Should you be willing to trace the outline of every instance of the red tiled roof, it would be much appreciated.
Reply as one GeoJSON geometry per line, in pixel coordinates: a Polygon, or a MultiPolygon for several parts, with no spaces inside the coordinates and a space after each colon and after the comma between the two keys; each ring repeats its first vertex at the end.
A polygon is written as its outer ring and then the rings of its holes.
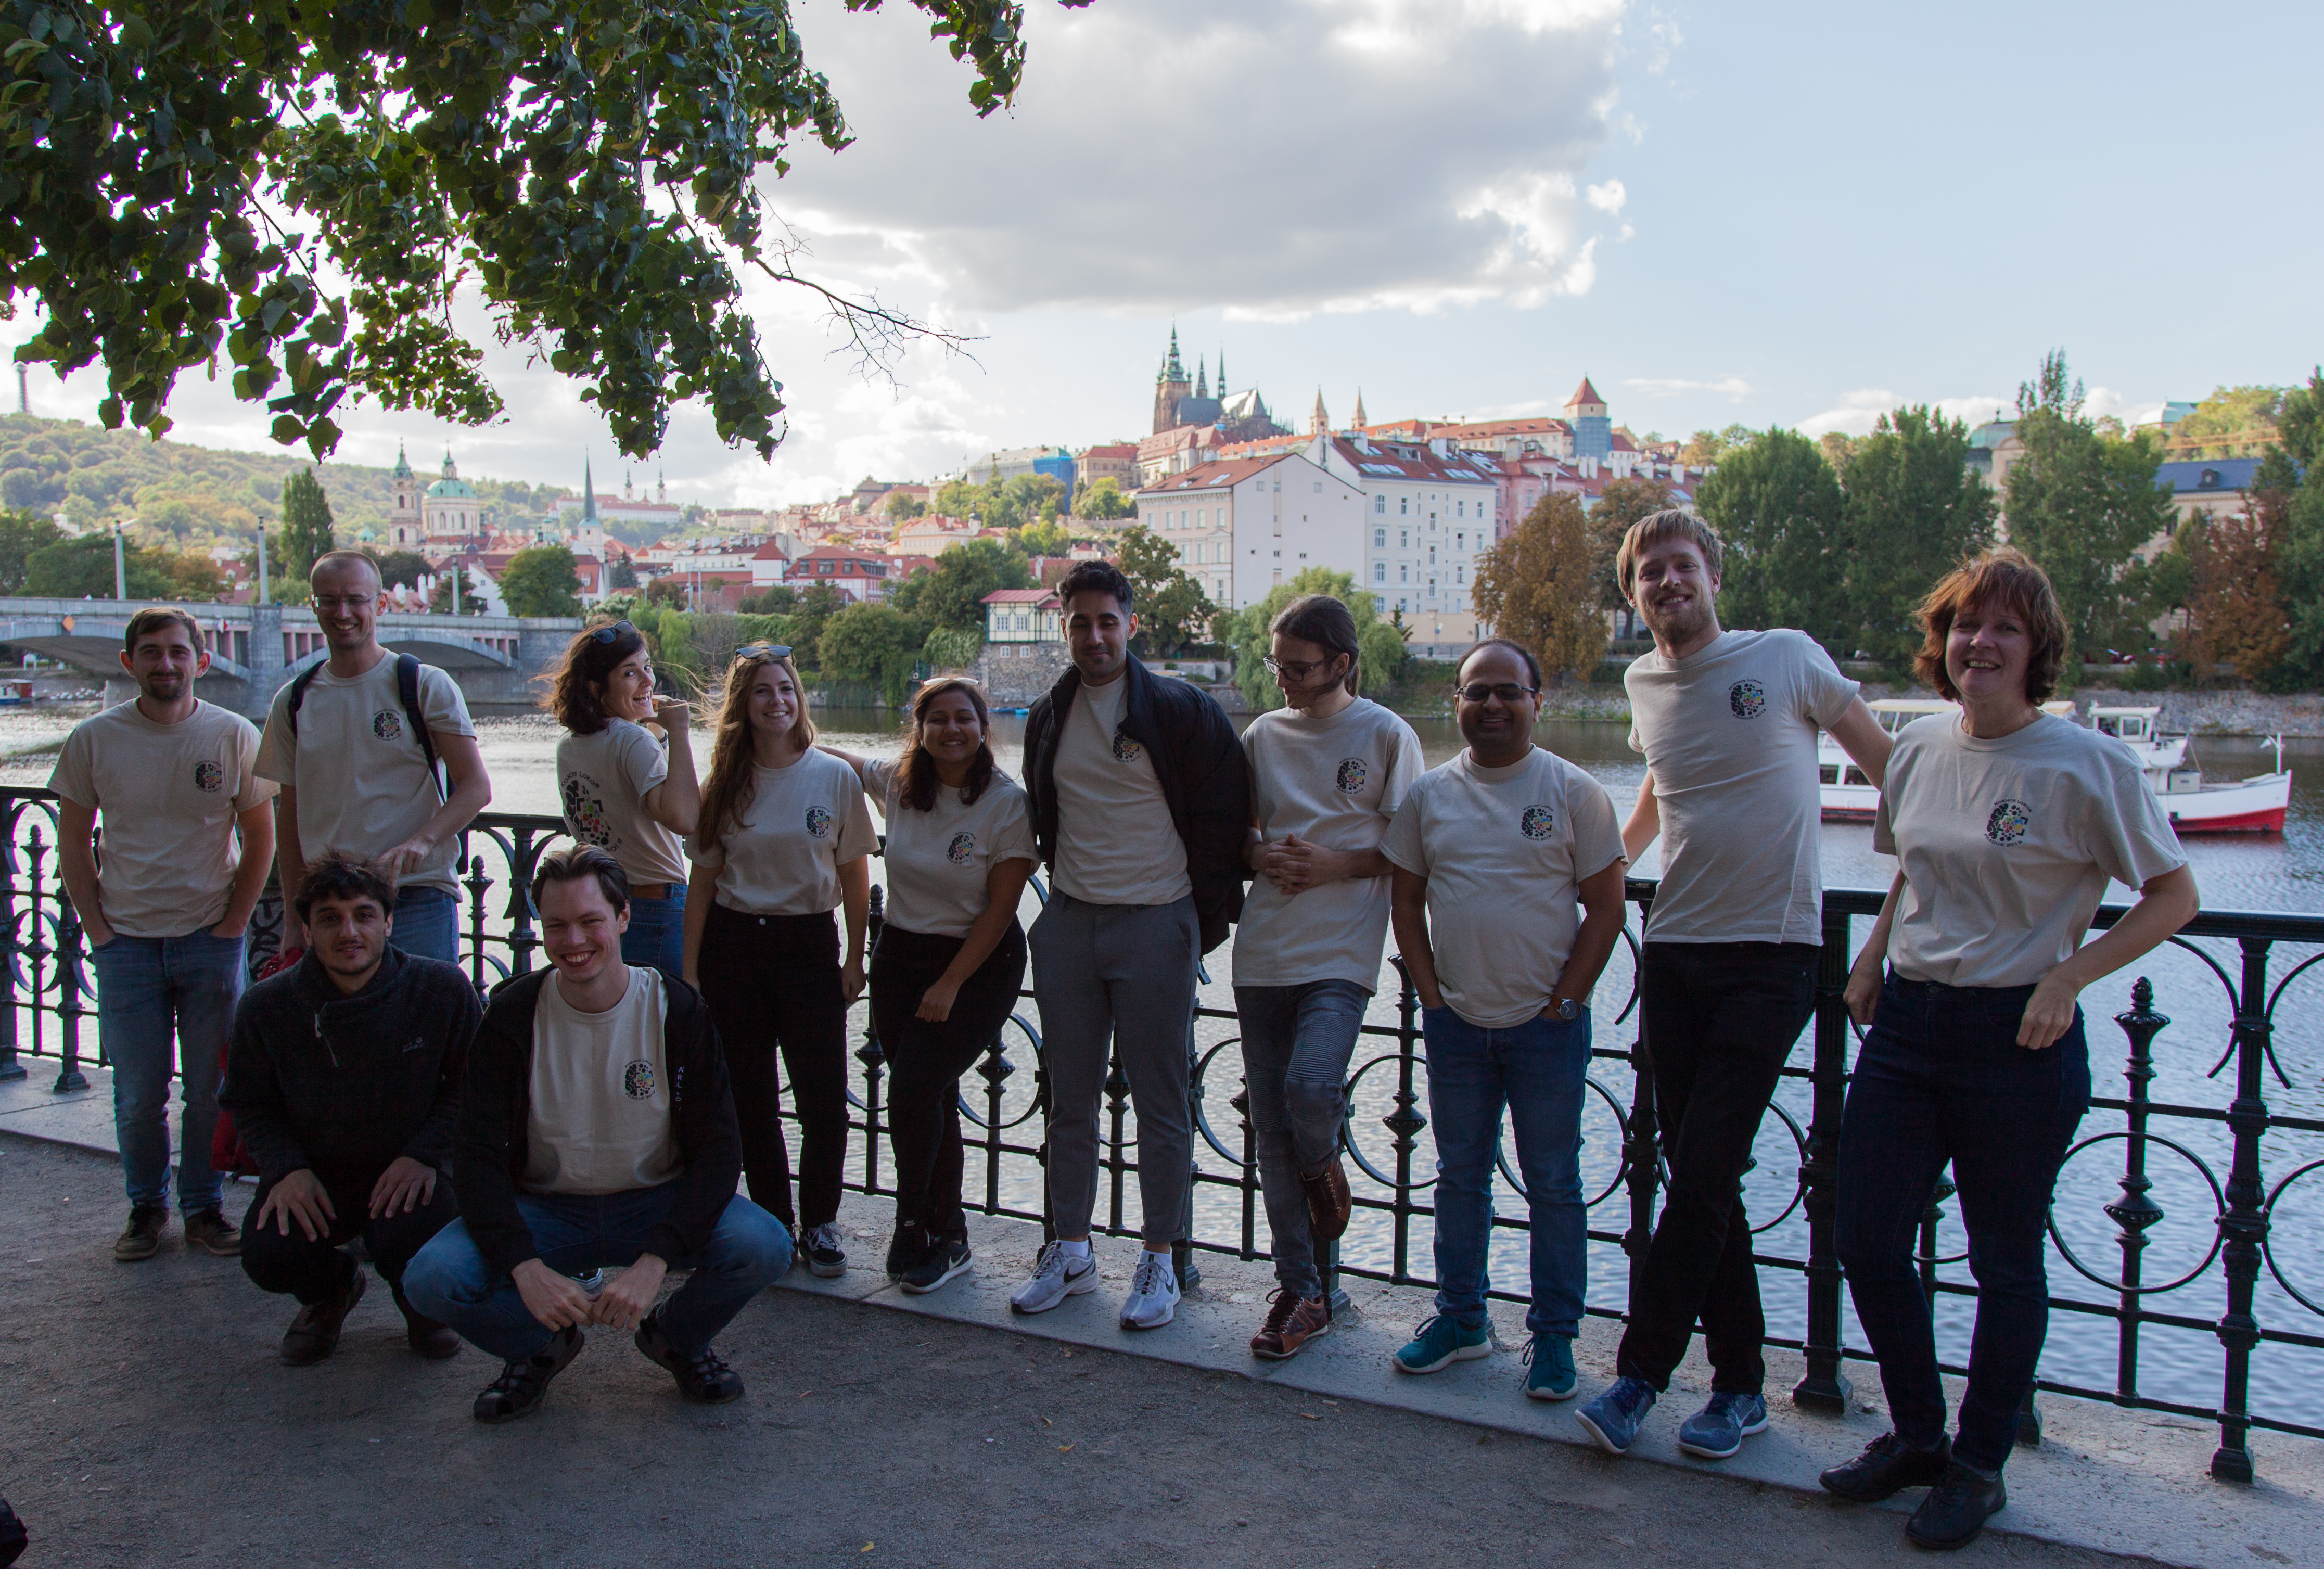
{"type": "Polygon", "coordinates": [[[1453,448],[1441,457],[1425,443],[1369,442],[1369,451],[1349,438],[1334,438],[1333,446],[1344,461],[1351,465],[1362,479],[1397,478],[1449,483],[1495,483],[1499,474],[1498,464],[1490,456],[1453,448]]]}
{"type": "Polygon", "coordinates": [[[1001,589],[990,592],[981,602],[989,605],[1027,605],[1038,606],[1046,602],[1055,604],[1056,596],[1054,590],[1045,588],[1029,588],[1026,589],[1001,589]]]}
{"type": "Polygon", "coordinates": [[[1589,378],[1585,375],[1578,389],[1567,401],[1565,406],[1571,407],[1578,403],[1596,403],[1602,404],[1606,401],[1595,390],[1589,378]]]}
{"type": "Polygon", "coordinates": [[[1230,487],[1284,460],[1291,454],[1286,453],[1206,463],[1181,473],[1167,475],[1133,494],[1142,497],[1154,496],[1194,489],[1230,487]]]}

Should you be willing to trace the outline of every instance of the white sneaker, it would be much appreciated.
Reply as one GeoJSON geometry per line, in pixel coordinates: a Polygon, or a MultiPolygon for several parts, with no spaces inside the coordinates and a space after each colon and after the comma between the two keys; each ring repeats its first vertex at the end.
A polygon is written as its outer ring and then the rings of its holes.
{"type": "Polygon", "coordinates": [[[1042,1248],[1034,1275],[1013,1294],[1010,1301],[1013,1311],[1028,1314],[1047,1311],[1061,1303],[1067,1296],[1085,1293],[1095,1288],[1099,1278],[1094,1256],[1069,1253],[1061,1241],[1051,1241],[1042,1248]]]}
{"type": "Polygon", "coordinates": [[[1181,1293],[1170,1254],[1141,1250],[1130,1292],[1121,1307],[1120,1323],[1125,1329],[1154,1329],[1172,1321],[1181,1293]]]}

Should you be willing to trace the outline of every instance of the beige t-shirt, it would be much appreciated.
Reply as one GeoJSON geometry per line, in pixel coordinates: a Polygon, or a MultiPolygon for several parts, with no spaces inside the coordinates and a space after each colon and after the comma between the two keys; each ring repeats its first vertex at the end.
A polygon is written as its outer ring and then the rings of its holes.
{"type": "Polygon", "coordinates": [[[642,796],[664,782],[669,770],[665,743],[641,725],[616,717],[594,734],[566,734],[557,745],[556,764],[565,823],[577,842],[602,847],[613,854],[634,884],[684,883],[688,876],[681,837],[644,813],[642,796]]]}
{"type": "Polygon", "coordinates": [[[106,923],[120,933],[143,937],[180,937],[208,928],[223,918],[240,858],[235,818],[274,796],[275,787],[253,773],[260,742],[256,729],[239,715],[198,699],[192,715],[168,726],[145,717],[133,699],[76,725],[62,748],[48,785],[60,797],[100,814],[100,902],[106,923]]]}
{"type": "Polygon", "coordinates": [[[834,909],[842,900],[838,866],[871,854],[878,843],[861,783],[851,765],[811,746],[798,761],[779,770],[753,766],[755,791],[722,844],[698,833],[688,841],[688,853],[695,863],[718,869],[714,901],[729,909],[753,915],[807,915],[834,909]]]}
{"type": "MultiPolygon", "coordinates": [[[[1419,739],[1402,717],[1360,697],[1338,713],[1318,721],[1288,707],[1259,715],[1241,738],[1250,768],[1255,814],[1265,841],[1276,844],[1295,834],[1306,842],[1334,851],[1374,850],[1425,766],[1419,739]]],[[[1390,906],[1389,877],[1340,880],[1288,896],[1261,875],[1252,881],[1234,941],[1233,971],[1237,985],[1290,986],[1337,978],[1371,989],[1377,985],[1390,906]]]]}
{"type": "MultiPolygon", "coordinates": [[[[376,856],[423,830],[443,803],[397,694],[396,657],[389,652],[360,677],[342,680],[326,667],[318,670],[300,706],[294,750],[288,717],[291,683],[276,693],[265,726],[256,768],[260,776],[298,791],[297,825],[302,858],[311,863],[328,848],[376,856]]],[[[435,734],[474,736],[474,727],[456,683],[444,670],[424,663],[419,669],[418,697],[422,717],[435,734]]],[[[435,887],[457,896],[458,836],[448,837],[400,881],[402,887],[435,887]]]]}
{"type": "Polygon", "coordinates": [[[1129,681],[1127,673],[1103,687],[1081,686],[1069,709],[1057,747],[1054,776],[1060,810],[1054,880],[1058,890],[1087,903],[1119,906],[1161,906],[1191,895],[1185,850],[1157,776],[1142,744],[1117,733],[1125,713],[1129,681]]]}
{"type": "Polygon", "coordinates": [[[658,1186],[679,1175],[683,1165],[674,1131],[664,1029],[668,1005],[659,972],[650,966],[628,966],[629,985],[622,1001],[603,1013],[583,1013],[565,1001],[560,976],[552,974],[541,988],[535,1012],[524,1189],[540,1194],[604,1195],[658,1186]]]}
{"type": "Polygon", "coordinates": [[[1907,725],[1897,737],[1875,822],[1875,849],[1899,856],[1905,880],[1890,939],[1890,961],[1904,978],[1961,987],[1997,988],[2033,984],[2078,949],[2110,880],[2134,887],[2188,863],[2163,811],[2145,784],[2138,763],[2119,743],[2060,716],[2046,714],[2010,735],[1989,741],[1969,736],[1956,715],[1933,715],[1907,725]]]}
{"type": "Polygon", "coordinates": [[[1817,734],[1844,716],[1859,688],[1802,632],[1780,630],[1724,632],[1703,650],[1675,662],[1652,651],[1633,662],[1624,678],[1634,716],[1629,744],[1646,757],[1659,806],[1663,869],[1646,932],[1646,941],[1702,943],[1748,941],[1821,944],[1821,810],[1817,734]]]}
{"type": "Polygon", "coordinates": [[[1536,746],[1526,759],[1501,768],[1480,768],[1465,750],[1415,782],[1379,846],[1392,864],[1427,878],[1426,902],[1434,965],[1444,1002],[1461,1018],[1482,1029],[1506,1029],[1524,1022],[1545,1010],[1580,929],[1579,883],[1623,858],[1623,844],[1611,799],[1591,775],[1536,746]]]}
{"type": "Polygon", "coordinates": [[[987,878],[992,865],[1013,859],[1035,863],[1038,859],[1027,795],[1018,783],[998,771],[974,804],[964,803],[962,791],[937,785],[932,808],[925,813],[903,805],[897,797],[897,762],[884,760],[870,764],[869,789],[881,798],[888,831],[885,856],[888,924],[906,932],[964,938],[988,906],[987,878]]]}

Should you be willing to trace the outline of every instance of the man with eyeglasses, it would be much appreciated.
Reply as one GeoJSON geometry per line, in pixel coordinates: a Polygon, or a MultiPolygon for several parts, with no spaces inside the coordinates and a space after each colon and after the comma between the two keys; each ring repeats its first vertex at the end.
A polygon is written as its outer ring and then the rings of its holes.
{"type": "Polygon", "coordinates": [[[1625,860],[1614,808],[1604,789],[1587,772],[1532,743],[1541,703],[1539,666],[1530,650],[1505,639],[1477,643],[1458,664],[1454,713],[1468,749],[1422,777],[1406,796],[1379,848],[1393,867],[1392,918],[1398,946],[1422,1003],[1431,1129],[1438,1151],[1434,1232],[1436,1311],[1392,1357],[1397,1371],[1423,1375],[1492,1353],[1486,1303],[1495,1174],[1505,1112],[1513,1130],[1530,1223],[1530,1297],[1524,1394],[1532,1399],[1565,1400],[1578,1389],[1572,1346],[1585,1303],[1587,1231],[1580,1168],[1581,1121],[1591,1048],[1591,994],[1622,929],[1625,860]]]}
{"type": "Polygon", "coordinates": [[[1679,1427],[1679,1448],[1703,1459],[1728,1458],[1766,1425],[1763,1311],[1741,1185],[1759,1127],[1790,1053],[1813,1011],[1821,943],[1818,730],[1829,731],[1875,786],[1882,783],[1891,741],[1824,650],[1797,630],[1722,631],[1714,610],[1723,550],[1715,531],[1690,512],[1668,509],[1633,523],[1617,552],[1619,586],[1646,622],[1656,645],[1625,675],[1634,718],[1630,743],[1648,767],[1623,837],[1634,864],[1659,835],[1665,841],[1659,885],[1646,924],[1641,961],[1641,1029],[1669,1183],[1664,1211],[1632,1287],[1632,1314],[1618,1352],[1616,1380],[1577,1416],[1609,1453],[1625,1454],[1702,1324],[1713,1380],[1710,1402],[1679,1427]]]}
{"type": "Polygon", "coordinates": [[[399,881],[391,942],[405,954],[457,962],[457,836],[490,799],[490,783],[463,696],[446,671],[407,656],[392,656],[375,636],[382,586],[376,563],[357,550],[332,550],[318,558],[310,573],[312,605],[328,651],[327,660],[293,678],[273,698],[255,771],[282,786],[277,807],[278,867],[285,907],[283,949],[303,946],[304,935],[292,910],[309,859],[334,849],[374,860],[399,881]],[[438,782],[435,763],[440,759],[448,786],[438,782]]]}

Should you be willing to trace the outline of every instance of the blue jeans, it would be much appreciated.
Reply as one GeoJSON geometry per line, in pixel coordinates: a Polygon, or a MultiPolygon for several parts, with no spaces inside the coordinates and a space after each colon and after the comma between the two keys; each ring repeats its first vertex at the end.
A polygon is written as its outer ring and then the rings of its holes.
{"type": "Polygon", "coordinates": [[[1250,1122],[1278,1284],[1307,1300],[1321,1296],[1324,1260],[1313,1241],[1302,1177],[1321,1173],[1338,1151],[1346,1114],[1345,1084],[1370,992],[1351,981],[1328,980],[1294,986],[1235,988],[1250,1122]]]}
{"type": "Polygon", "coordinates": [[[2063,1157],[2089,1105],[2091,1085],[2082,1014],[2055,1044],[2037,1052],[2015,1042],[2031,986],[1969,989],[1904,980],[1889,974],[1849,1088],[1840,1138],[1836,1217],[1836,1247],[1862,1326],[1878,1360],[1894,1430],[1909,1444],[1932,1445],[1944,1432],[1945,1410],[1928,1303],[1914,1259],[1919,1224],[1934,1183],[1950,1161],[1979,1294],[1955,1451],[1965,1463],[1997,1472],[2012,1453],[2017,1412],[2034,1379],[2048,1318],[2044,1240],[2052,1193],[2063,1157]]]}
{"type": "Polygon", "coordinates": [[[1423,1010],[1431,1126],[1439,1154],[1434,1253],[1438,1279],[1437,1310],[1470,1329],[1485,1328],[1493,1179],[1505,1108],[1516,1132],[1517,1160],[1529,1206],[1531,1301],[1526,1323],[1533,1334],[1577,1335],[1586,1286],[1586,1213],[1580,1174],[1581,1118],[1591,1053],[1591,1015],[1585,1011],[1572,1023],[1537,1018],[1507,1029],[1485,1029],[1462,1020],[1447,1007],[1423,1010]]]}
{"type": "MultiPolygon", "coordinates": [[[[691,1270],[686,1285],[657,1310],[670,1348],[685,1356],[702,1350],[762,1289],[781,1277],[791,1264],[792,1241],[780,1222],[739,1195],[729,1203],[704,1251],[666,1261],[672,1271],[691,1270]]],[[[404,1269],[404,1294],[420,1312],[446,1323],[477,1348],[505,1361],[519,1361],[545,1349],[553,1334],[527,1310],[513,1281],[486,1262],[463,1221],[456,1221],[434,1236],[404,1269]]],[[[644,1237],[666,1216],[678,1186],[675,1182],[605,1195],[519,1195],[516,1201],[544,1265],[564,1275],[581,1276],[604,1267],[625,1267],[636,1261],[644,1237]]]]}
{"type": "Polygon", "coordinates": [[[116,1134],[129,1200],[134,1207],[166,1207],[171,1174],[168,1104],[175,1036],[183,1112],[177,1176],[180,1211],[188,1215],[220,1205],[220,1182],[211,1165],[211,1146],[217,1121],[221,1055],[246,977],[244,937],[218,938],[206,930],[163,939],[119,935],[92,953],[101,1047],[114,1075],[116,1134]]]}
{"type": "Polygon", "coordinates": [[[457,928],[459,904],[454,895],[436,886],[416,886],[398,891],[391,941],[401,953],[457,964],[457,928]]]}
{"type": "Polygon", "coordinates": [[[659,967],[673,977],[681,975],[683,967],[683,928],[687,890],[683,884],[675,884],[665,900],[632,899],[628,908],[629,926],[622,935],[621,946],[623,961],[632,965],[659,967]]]}

